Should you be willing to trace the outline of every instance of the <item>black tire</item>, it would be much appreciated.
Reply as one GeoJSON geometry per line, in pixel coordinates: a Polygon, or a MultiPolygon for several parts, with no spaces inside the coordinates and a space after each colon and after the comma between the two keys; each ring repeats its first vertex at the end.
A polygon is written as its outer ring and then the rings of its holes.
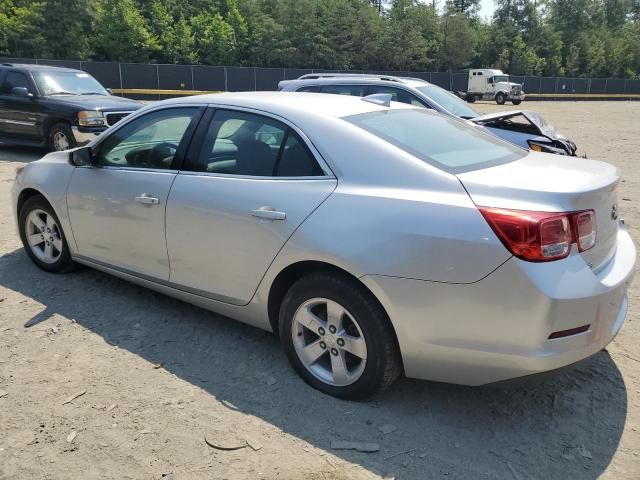
{"type": "Polygon", "coordinates": [[[474,103],[476,101],[476,97],[473,95],[467,95],[466,98],[465,98],[468,103],[474,103]]]}
{"type": "Polygon", "coordinates": [[[523,100],[512,100],[512,104],[518,106],[516,105],[520,105],[522,101],[523,100]]]}
{"type": "Polygon", "coordinates": [[[56,140],[56,136],[61,135],[65,138],[69,146],[68,149],[75,148],[77,145],[71,129],[69,125],[65,123],[57,123],[51,126],[49,130],[47,139],[48,143],[48,147],[50,151],[61,151],[65,149],[59,148],[59,144],[56,140]]]}
{"type": "Polygon", "coordinates": [[[495,100],[498,105],[502,105],[506,103],[507,98],[506,94],[502,92],[498,92],[495,97],[495,100]]]}
{"type": "Polygon", "coordinates": [[[395,381],[402,372],[402,363],[395,335],[390,321],[385,311],[369,291],[354,280],[338,273],[328,272],[318,272],[306,276],[297,281],[287,292],[280,308],[279,323],[280,339],[289,361],[294,369],[308,384],[324,393],[343,399],[362,399],[387,388],[395,381]],[[346,308],[357,321],[364,337],[367,348],[367,358],[363,373],[354,383],[344,386],[336,386],[324,382],[311,373],[300,360],[293,344],[292,333],[294,316],[299,307],[307,300],[319,297],[326,298],[337,302],[346,308]]]}
{"type": "Polygon", "coordinates": [[[20,237],[26,252],[33,262],[40,268],[45,271],[52,273],[58,273],[71,270],[75,265],[71,258],[70,252],[67,241],[57,216],[50,205],[43,196],[37,195],[26,200],[19,213],[19,223],[20,237]],[[42,210],[53,217],[58,228],[62,243],[62,249],[58,259],[53,263],[47,263],[39,259],[34,253],[28,242],[26,234],[26,224],[29,214],[36,209],[42,210]]]}

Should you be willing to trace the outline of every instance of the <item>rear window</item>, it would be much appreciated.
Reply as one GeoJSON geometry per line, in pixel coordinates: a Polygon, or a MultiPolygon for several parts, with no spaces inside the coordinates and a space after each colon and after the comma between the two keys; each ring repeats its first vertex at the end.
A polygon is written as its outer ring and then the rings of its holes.
{"type": "Polygon", "coordinates": [[[451,173],[458,173],[483,168],[516,160],[526,155],[526,151],[500,139],[482,129],[468,125],[461,120],[438,114],[422,108],[379,111],[345,117],[343,119],[369,132],[426,162],[451,173]]]}

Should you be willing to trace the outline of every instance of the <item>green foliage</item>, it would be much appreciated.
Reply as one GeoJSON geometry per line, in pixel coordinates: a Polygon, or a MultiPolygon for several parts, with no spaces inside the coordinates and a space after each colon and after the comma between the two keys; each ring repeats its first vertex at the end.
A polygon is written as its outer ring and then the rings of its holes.
{"type": "Polygon", "coordinates": [[[94,57],[103,60],[115,60],[127,62],[142,62],[150,60],[153,54],[159,50],[157,39],[150,33],[146,20],[133,0],[101,0],[98,4],[98,9],[93,39],[94,57]]]}
{"type": "Polygon", "coordinates": [[[498,67],[512,74],[639,77],[640,73],[640,3],[636,0],[495,0],[496,9],[492,19],[478,17],[479,0],[385,0],[381,13],[371,0],[0,0],[0,55],[68,59],[88,59],[139,62],[192,63],[333,69],[400,70],[459,70],[472,67],[498,67]]]}

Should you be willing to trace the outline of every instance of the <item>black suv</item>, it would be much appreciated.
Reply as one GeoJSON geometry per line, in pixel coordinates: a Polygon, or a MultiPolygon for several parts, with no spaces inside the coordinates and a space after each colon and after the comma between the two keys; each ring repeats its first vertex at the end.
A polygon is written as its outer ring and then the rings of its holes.
{"type": "Polygon", "coordinates": [[[111,95],[111,91],[106,89],[93,77],[85,71],[41,65],[0,64],[0,141],[14,144],[46,146],[53,151],[64,150],[87,143],[109,127],[130,113],[142,107],[142,103],[111,95]]]}

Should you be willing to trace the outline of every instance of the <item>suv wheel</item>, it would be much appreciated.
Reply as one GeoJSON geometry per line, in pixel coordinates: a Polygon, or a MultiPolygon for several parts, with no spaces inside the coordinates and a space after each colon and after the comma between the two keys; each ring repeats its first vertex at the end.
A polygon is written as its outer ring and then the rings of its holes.
{"type": "Polygon", "coordinates": [[[76,143],[69,125],[65,123],[57,123],[50,128],[48,138],[48,146],[51,151],[63,151],[76,147],[76,143]]]}
{"type": "Polygon", "coordinates": [[[347,277],[334,273],[315,273],[302,278],[293,285],[287,293],[281,306],[279,322],[280,338],[290,363],[308,384],[325,393],[342,399],[354,399],[363,398],[390,386],[401,373],[401,361],[391,324],[384,310],[365,288],[347,277]]]}
{"type": "Polygon", "coordinates": [[[42,196],[37,195],[26,200],[19,213],[19,222],[20,236],[26,252],[36,265],[47,272],[56,273],[70,269],[73,265],[68,245],[59,221],[52,208],[42,196]]]}
{"type": "Polygon", "coordinates": [[[495,97],[495,100],[497,104],[502,105],[506,102],[507,97],[505,93],[501,92],[498,92],[495,97]]]}

